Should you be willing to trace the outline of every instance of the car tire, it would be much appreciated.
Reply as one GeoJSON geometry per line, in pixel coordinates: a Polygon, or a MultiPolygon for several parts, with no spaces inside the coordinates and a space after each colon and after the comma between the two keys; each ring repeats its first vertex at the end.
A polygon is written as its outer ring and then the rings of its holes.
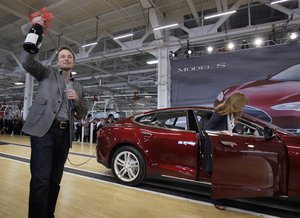
{"type": "Polygon", "coordinates": [[[111,164],[112,172],[114,176],[118,181],[119,183],[131,186],[135,186],[141,183],[144,179],[146,174],[145,167],[145,162],[143,157],[139,151],[133,147],[129,146],[124,146],[122,147],[121,147],[114,153],[111,164]]]}

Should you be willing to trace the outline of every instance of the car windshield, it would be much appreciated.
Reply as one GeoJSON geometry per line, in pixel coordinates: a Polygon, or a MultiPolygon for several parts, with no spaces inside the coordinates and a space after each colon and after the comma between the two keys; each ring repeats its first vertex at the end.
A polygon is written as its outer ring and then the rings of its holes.
{"type": "Polygon", "coordinates": [[[292,66],[276,74],[270,78],[270,80],[293,81],[300,81],[300,64],[299,64],[292,66]]]}

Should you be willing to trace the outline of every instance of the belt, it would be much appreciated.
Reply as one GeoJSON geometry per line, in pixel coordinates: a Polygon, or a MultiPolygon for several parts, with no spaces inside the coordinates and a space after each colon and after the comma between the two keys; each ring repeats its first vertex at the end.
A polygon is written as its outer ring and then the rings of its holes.
{"type": "Polygon", "coordinates": [[[54,125],[55,126],[59,128],[60,129],[67,129],[69,126],[69,121],[63,121],[57,120],[55,119],[53,123],[54,125]]]}

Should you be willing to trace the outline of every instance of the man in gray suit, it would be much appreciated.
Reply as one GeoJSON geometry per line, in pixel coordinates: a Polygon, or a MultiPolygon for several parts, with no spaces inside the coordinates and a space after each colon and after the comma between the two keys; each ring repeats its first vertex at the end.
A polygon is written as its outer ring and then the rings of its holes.
{"type": "Polygon", "coordinates": [[[22,130],[25,133],[30,135],[31,143],[31,156],[30,165],[31,175],[29,201],[29,218],[43,218],[54,217],[55,206],[59,192],[64,167],[72,141],[73,133],[74,116],[77,118],[84,118],[87,112],[86,103],[83,96],[83,89],[79,82],[73,78],[71,73],[75,60],[75,56],[71,49],[67,47],[63,47],[58,50],[57,55],[58,70],[49,66],[45,66],[35,59],[35,55],[23,50],[21,57],[21,62],[25,70],[31,74],[39,83],[39,92],[29,112],[22,130]]]}

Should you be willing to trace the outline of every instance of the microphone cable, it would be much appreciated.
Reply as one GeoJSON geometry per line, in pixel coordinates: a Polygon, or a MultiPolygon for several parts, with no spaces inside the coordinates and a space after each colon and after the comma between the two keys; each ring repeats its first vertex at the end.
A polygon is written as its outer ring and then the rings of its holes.
{"type": "Polygon", "coordinates": [[[94,157],[95,157],[96,151],[94,151],[94,152],[89,158],[89,159],[81,163],[73,163],[70,159],[68,155],[68,159],[67,157],[69,163],[74,166],[81,166],[87,163],[94,157]]]}

